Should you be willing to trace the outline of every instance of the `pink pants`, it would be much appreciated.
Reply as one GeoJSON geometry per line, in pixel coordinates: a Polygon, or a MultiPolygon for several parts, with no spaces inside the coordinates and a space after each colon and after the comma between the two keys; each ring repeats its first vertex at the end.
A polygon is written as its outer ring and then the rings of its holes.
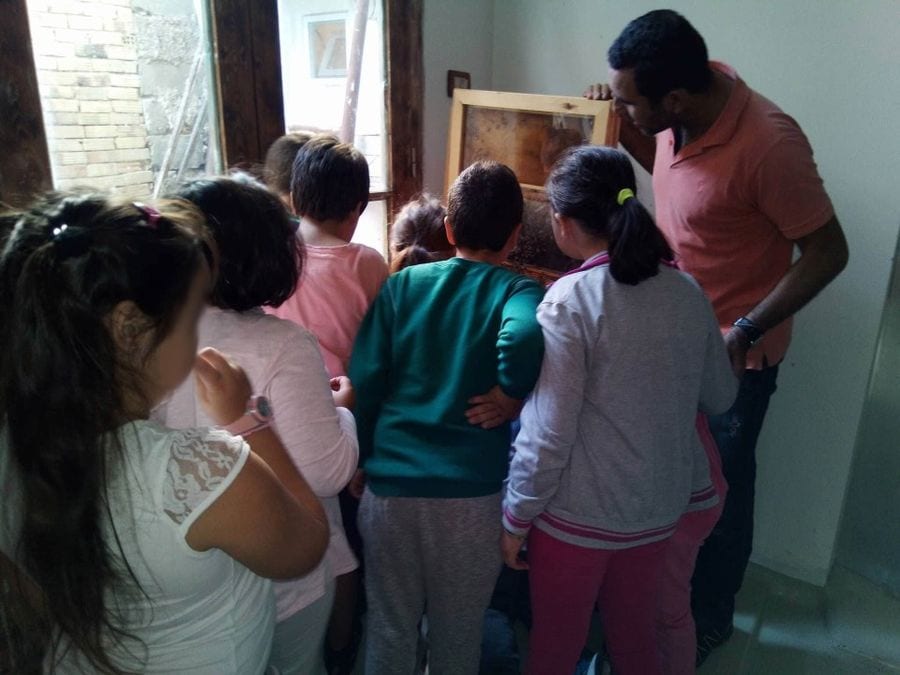
{"type": "Polygon", "coordinates": [[[712,482],[719,496],[719,502],[715,506],[701,511],[687,512],[682,516],[672,537],[668,540],[659,591],[659,613],[657,619],[658,642],[663,664],[663,672],[667,675],[692,675],[695,671],[696,647],[695,627],[691,609],[691,581],[699,548],[714,527],[721,514],[727,491],[727,486],[721,468],[721,462],[716,444],[712,436],[705,415],[698,415],[696,427],[707,454],[712,482]]]}
{"type": "Polygon", "coordinates": [[[656,629],[659,578],[663,567],[667,545],[666,541],[620,550],[590,549],[562,542],[535,528],[529,533],[528,548],[529,575],[533,618],[527,671],[531,675],[571,675],[585,643],[594,606],[598,606],[603,622],[608,652],[616,675],[654,675],[662,673],[656,629]]]}

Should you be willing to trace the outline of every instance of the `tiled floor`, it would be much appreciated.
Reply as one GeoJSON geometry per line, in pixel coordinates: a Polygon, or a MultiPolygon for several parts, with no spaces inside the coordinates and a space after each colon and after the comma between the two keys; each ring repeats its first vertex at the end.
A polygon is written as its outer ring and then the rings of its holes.
{"type": "Polygon", "coordinates": [[[849,572],[836,568],[827,589],[817,588],[751,564],[738,598],[734,635],[730,641],[712,653],[699,671],[700,675],[865,675],[879,673],[900,673],[900,603],[849,572]]]}
{"type": "MultiPolygon", "coordinates": [[[[698,671],[699,675],[874,675],[882,673],[900,675],[900,600],[891,597],[860,577],[840,568],[835,568],[826,590],[800,582],[755,565],[750,565],[738,598],[734,636],[724,645],[713,652],[698,671]]],[[[520,648],[527,651],[527,637],[522,626],[518,626],[520,648]]],[[[358,662],[356,673],[363,670],[358,662]]]]}

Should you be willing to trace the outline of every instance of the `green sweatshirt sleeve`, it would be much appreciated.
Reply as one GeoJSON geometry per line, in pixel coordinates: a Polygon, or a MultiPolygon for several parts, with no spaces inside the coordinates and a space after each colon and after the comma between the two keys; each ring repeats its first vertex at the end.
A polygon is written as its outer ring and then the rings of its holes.
{"type": "Polygon", "coordinates": [[[391,340],[394,309],[389,281],[382,288],[363,320],[355,341],[348,373],[355,390],[356,400],[354,415],[356,419],[359,444],[360,467],[372,453],[375,427],[382,403],[387,396],[392,353],[391,340]]]}
{"type": "Polygon", "coordinates": [[[504,392],[514,398],[523,399],[528,395],[534,386],[540,371],[544,347],[542,331],[536,317],[536,310],[544,295],[543,287],[528,278],[522,278],[515,281],[503,309],[497,343],[498,353],[498,383],[504,392]]]}

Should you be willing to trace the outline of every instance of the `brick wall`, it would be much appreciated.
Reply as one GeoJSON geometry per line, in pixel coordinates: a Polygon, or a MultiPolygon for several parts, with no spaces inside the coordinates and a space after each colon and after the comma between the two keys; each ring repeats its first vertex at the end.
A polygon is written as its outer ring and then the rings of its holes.
{"type": "Polygon", "coordinates": [[[110,189],[135,198],[146,197],[152,189],[153,178],[145,120],[141,100],[141,87],[135,45],[135,20],[130,0],[29,0],[29,13],[55,186],[62,189],[80,186],[110,189]]]}

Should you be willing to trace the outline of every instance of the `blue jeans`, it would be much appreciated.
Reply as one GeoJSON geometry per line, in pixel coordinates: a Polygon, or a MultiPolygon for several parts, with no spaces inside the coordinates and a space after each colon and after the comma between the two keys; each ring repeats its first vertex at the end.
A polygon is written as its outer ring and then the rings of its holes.
{"type": "Polygon", "coordinates": [[[722,514],[716,526],[699,551],[692,580],[692,610],[696,624],[698,637],[713,631],[721,631],[732,624],[735,596],[740,589],[752,549],[756,464],[755,449],[771,395],[775,393],[778,365],[758,370],[746,370],[741,382],[737,398],[731,409],[721,415],[709,417],[710,429],[716,441],[722,461],[723,472],[729,488],[722,514]]]}

